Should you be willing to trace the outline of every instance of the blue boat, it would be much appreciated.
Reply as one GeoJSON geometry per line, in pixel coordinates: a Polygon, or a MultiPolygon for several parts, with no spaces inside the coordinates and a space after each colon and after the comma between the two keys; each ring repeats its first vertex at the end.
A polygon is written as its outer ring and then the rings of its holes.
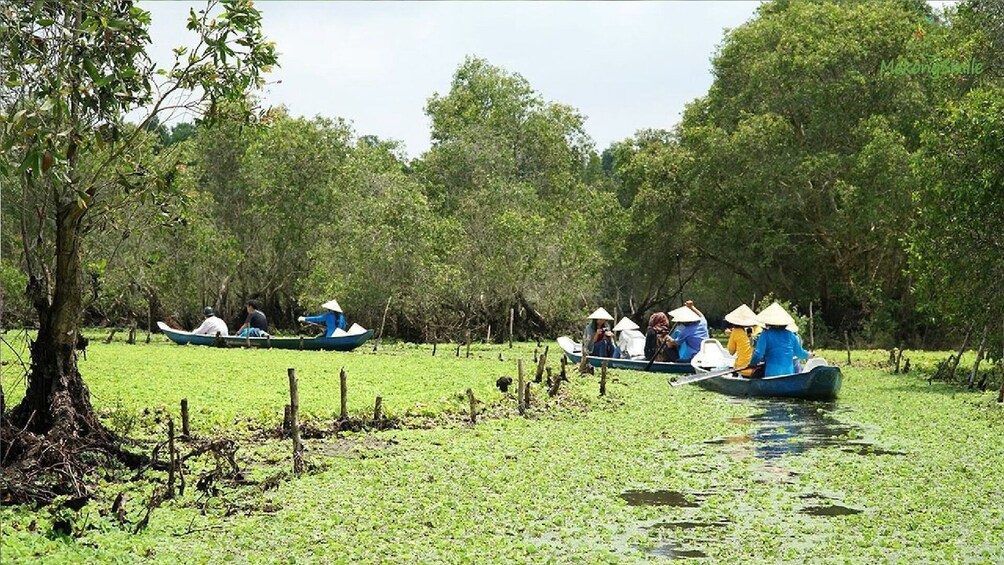
{"type": "Polygon", "coordinates": [[[841,386],[842,374],[838,367],[826,365],[819,365],[805,372],[754,379],[731,375],[721,375],[693,382],[699,386],[708,390],[741,397],[776,397],[797,398],[811,400],[832,400],[836,398],[841,386]]]}
{"type": "Polygon", "coordinates": [[[683,384],[692,383],[708,390],[741,397],[772,397],[795,398],[813,400],[832,400],[836,398],[841,386],[842,374],[839,368],[829,365],[826,360],[820,357],[815,357],[806,362],[805,366],[797,373],[760,378],[747,378],[732,372],[725,372],[734,365],[734,358],[716,339],[705,339],[701,345],[701,349],[691,362],[697,372],[696,376],[678,379],[670,384],[678,386],[683,384]],[[702,373],[709,375],[703,378],[702,373]]]}
{"type": "MultiPolygon", "coordinates": [[[[658,373],[690,374],[695,372],[695,368],[689,363],[663,362],[650,362],[644,359],[626,359],[588,356],[588,362],[591,366],[599,368],[605,363],[609,369],[622,369],[644,371],[658,373]]],[[[582,357],[581,352],[581,345],[569,338],[562,336],[556,340],[571,363],[579,363],[582,357]]]]}
{"type": "MultiPolygon", "coordinates": [[[[303,338],[299,337],[264,337],[248,338],[237,336],[219,337],[227,346],[300,350],[350,351],[364,344],[373,334],[374,330],[365,330],[364,332],[328,337],[303,338]]],[[[213,346],[217,345],[217,337],[206,335],[194,334],[190,332],[173,329],[162,322],[158,322],[158,327],[170,340],[180,345],[198,345],[213,346]]]]}

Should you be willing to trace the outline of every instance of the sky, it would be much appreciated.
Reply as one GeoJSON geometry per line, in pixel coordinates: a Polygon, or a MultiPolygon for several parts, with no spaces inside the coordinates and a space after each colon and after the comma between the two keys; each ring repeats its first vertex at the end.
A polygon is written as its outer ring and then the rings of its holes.
{"type": "MultiPolygon", "coordinates": [[[[711,59],[727,28],[735,28],[753,16],[760,2],[742,1],[706,2],[257,2],[266,36],[277,44],[280,66],[267,79],[271,82],[261,96],[267,106],[285,105],[293,116],[343,118],[351,122],[357,135],[370,135],[402,141],[410,157],[418,157],[430,147],[429,121],[423,109],[433,93],[447,94],[453,73],[469,54],[487,59],[492,64],[522,75],[545,100],[572,105],[587,117],[585,128],[600,151],[644,128],[672,128],[688,102],[706,93],[712,81],[711,59]]],[[[184,29],[189,7],[203,8],[206,3],[141,1],[140,6],[152,13],[150,56],[161,66],[169,66],[173,47],[192,44],[193,34],[184,29]]]]}

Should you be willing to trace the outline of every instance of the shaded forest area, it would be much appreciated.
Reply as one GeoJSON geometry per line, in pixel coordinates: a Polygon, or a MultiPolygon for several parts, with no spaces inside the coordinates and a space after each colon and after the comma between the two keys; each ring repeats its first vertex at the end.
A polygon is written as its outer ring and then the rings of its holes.
{"type": "MultiPolygon", "coordinates": [[[[516,338],[551,336],[577,326],[597,304],[644,324],[649,313],[693,298],[711,318],[770,294],[788,301],[804,316],[813,308],[816,344],[837,344],[847,331],[858,344],[910,348],[1000,342],[1004,312],[1004,80],[1004,10],[998,2],[975,0],[937,14],[923,2],[768,2],[751,21],[726,33],[712,61],[714,82],[707,95],[691,102],[674,130],[646,130],[600,151],[584,131],[585,116],[571,106],[547,100],[516,72],[470,56],[456,71],[449,91],[428,98],[432,148],[411,160],[397,142],[360,134],[342,118],[294,118],[280,107],[265,114],[258,127],[223,118],[209,125],[145,123],[130,171],[96,167],[110,156],[98,145],[80,156],[120,189],[110,198],[95,197],[83,219],[82,274],[84,324],[149,327],[169,317],[191,327],[210,304],[237,325],[245,299],[258,298],[277,329],[297,328],[296,316],[335,296],[351,320],[404,339],[434,341],[506,336],[513,311],[516,338]]],[[[28,297],[22,215],[37,213],[23,205],[22,162],[2,179],[3,326],[39,324],[28,297]]]]}

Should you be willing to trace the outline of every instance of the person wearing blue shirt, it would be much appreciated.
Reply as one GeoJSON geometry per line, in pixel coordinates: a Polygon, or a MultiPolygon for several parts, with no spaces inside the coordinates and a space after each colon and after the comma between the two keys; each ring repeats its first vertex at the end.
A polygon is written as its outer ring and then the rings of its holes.
{"type": "Polygon", "coordinates": [[[321,306],[329,311],[313,316],[299,316],[297,321],[315,324],[323,324],[326,326],[325,337],[332,337],[337,329],[345,330],[347,327],[346,319],[339,305],[336,300],[330,300],[321,306]]]}
{"type": "Polygon", "coordinates": [[[679,324],[675,331],[670,336],[669,346],[676,348],[678,353],[677,358],[679,362],[689,362],[700,350],[702,341],[709,338],[707,320],[695,306],[692,300],[687,300],[685,306],[669,312],[672,322],[679,324]]]}
{"type": "MultiPolygon", "coordinates": [[[[755,365],[766,363],[762,374],[767,377],[792,374],[796,372],[795,359],[806,359],[811,357],[811,353],[805,351],[798,336],[786,327],[795,323],[793,318],[776,302],[756,316],[766,329],[759,335],[750,364],[755,365]]],[[[754,374],[754,379],[760,371],[754,374]]]]}

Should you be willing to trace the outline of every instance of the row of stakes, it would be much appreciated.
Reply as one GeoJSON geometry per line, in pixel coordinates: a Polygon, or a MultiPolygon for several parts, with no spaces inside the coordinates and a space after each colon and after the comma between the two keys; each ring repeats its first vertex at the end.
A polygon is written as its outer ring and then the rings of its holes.
{"type": "MultiPolygon", "coordinates": [[[[300,475],[304,469],[303,446],[298,418],[299,410],[298,381],[295,368],[288,368],[287,373],[289,384],[290,404],[286,405],[284,411],[283,430],[289,432],[293,445],[293,470],[295,475],[300,475]]],[[[559,375],[552,377],[551,368],[546,366],[547,350],[538,357],[534,382],[541,383],[546,372],[548,380],[548,394],[552,397],[557,395],[561,382],[567,379],[567,363],[565,357],[561,357],[561,369],[559,375]]],[[[517,405],[520,415],[525,415],[531,402],[530,383],[526,380],[523,360],[519,359],[517,365],[518,376],[517,387],[517,405]]],[[[347,398],[347,373],[343,367],[340,371],[340,410],[339,421],[348,421],[347,398]]],[[[169,485],[173,485],[176,456],[174,445],[174,424],[172,419],[168,417],[169,437],[169,485]]],[[[181,416],[182,422],[181,439],[191,438],[188,399],[181,399],[181,416]]],[[[465,393],[469,403],[469,420],[472,424],[477,422],[477,406],[480,401],[476,398],[472,389],[468,388],[465,393]]],[[[373,414],[373,423],[379,423],[382,419],[382,396],[376,396],[373,414]]],[[[604,361],[601,370],[599,395],[606,395],[607,365],[604,361]]],[[[507,392],[512,378],[502,376],[496,383],[502,392],[507,392]]],[[[579,367],[581,373],[589,373],[588,357],[584,357],[579,367]]]]}

